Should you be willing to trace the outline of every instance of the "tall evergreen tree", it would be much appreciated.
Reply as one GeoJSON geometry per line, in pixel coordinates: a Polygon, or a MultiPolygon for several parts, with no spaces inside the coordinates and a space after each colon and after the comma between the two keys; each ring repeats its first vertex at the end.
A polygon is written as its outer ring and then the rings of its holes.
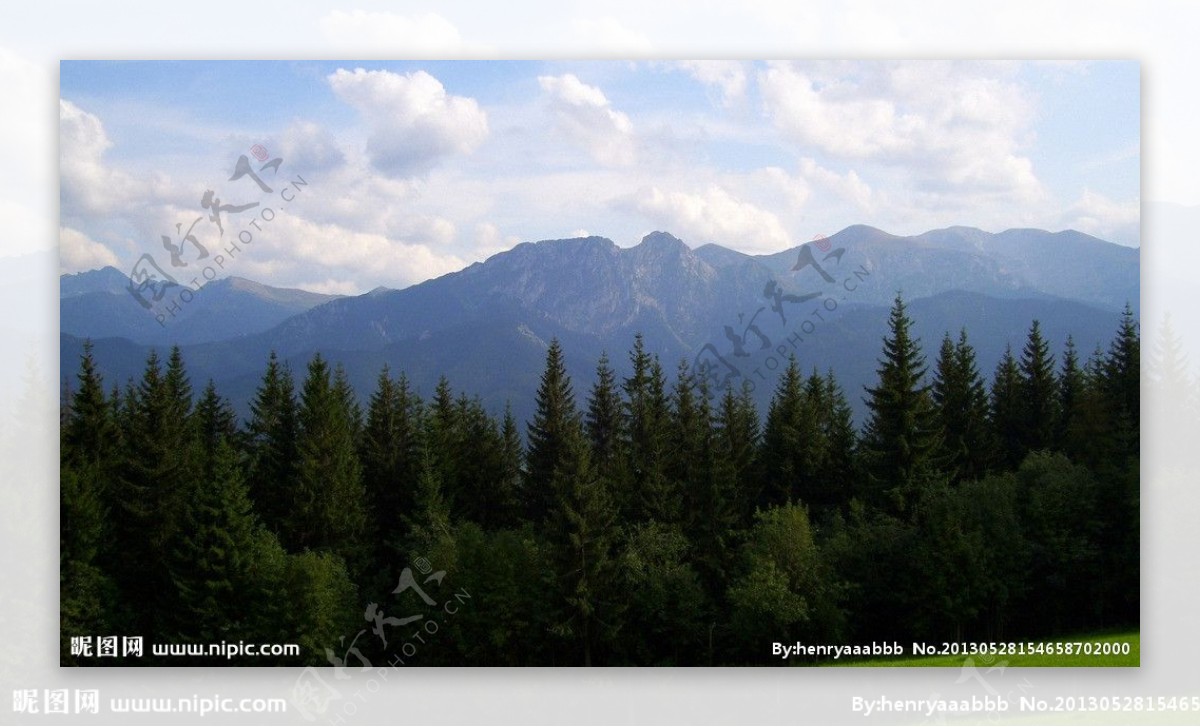
{"type": "Polygon", "coordinates": [[[943,449],[947,463],[957,481],[979,479],[987,469],[991,448],[987,423],[988,407],[987,393],[977,367],[974,350],[967,340],[966,330],[962,329],[957,343],[953,343],[948,333],[944,336],[939,352],[931,393],[942,433],[943,449]]]}
{"type": "Polygon", "coordinates": [[[402,518],[413,509],[421,462],[422,430],[419,401],[403,376],[394,381],[386,364],[379,374],[376,389],[371,398],[365,424],[361,453],[364,486],[369,507],[370,530],[377,562],[381,565],[392,558],[396,544],[403,536],[402,518]]]}
{"type": "MultiPolygon", "coordinates": [[[[602,353],[596,369],[596,377],[588,397],[585,419],[585,428],[592,452],[593,463],[597,470],[614,481],[623,477],[625,430],[622,410],[623,406],[613,370],[606,353],[602,353]]],[[[626,507],[620,501],[618,493],[614,492],[614,499],[618,507],[626,507]]]]}
{"type": "Polygon", "coordinates": [[[291,544],[291,538],[284,531],[286,520],[296,504],[296,464],[299,458],[297,447],[298,426],[297,405],[291,372],[272,350],[262,380],[250,405],[251,413],[248,429],[250,464],[247,482],[255,509],[265,526],[277,535],[284,544],[291,544]]]}
{"type": "Polygon", "coordinates": [[[125,410],[128,414],[128,430],[125,436],[124,461],[115,480],[110,502],[113,544],[110,570],[120,590],[122,600],[138,611],[129,627],[148,637],[160,634],[167,614],[173,609],[173,591],[167,573],[165,558],[179,531],[180,514],[197,473],[191,413],[191,391],[179,352],[175,347],[164,374],[156,352],[150,351],[140,384],[125,395],[125,410]]]}
{"type": "Polygon", "coordinates": [[[561,612],[552,630],[570,644],[567,658],[577,664],[592,666],[594,654],[607,633],[616,630],[619,607],[613,600],[614,563],[612,551],[616,535],[616,514],[605,480],[597,475],[591,464],[585,439],[579,426],[565,429],[559,462],[552,476],[551,489],[556,500],[547,521],[548,529],[561,596],[561,612]]]}
{"type": "Polygon", "coordinates": [[[997,449],[997,457],[1000,465],[1007,470],[1014,470],[1020,463],[1024,455],[1022,426],[1024,408],[1021,375],[1009,345],[997,366],[993,380],[990,395],[990,423],[997,449]]]}
{"type": "Polygon", "coordinates": [[[709,413],[706,399],[699,402],[696,395],[695,384],[686,361],[680,361],[671,401],[667,471],[673,487],[678,493],[681,505],[680,522],[689,522],[696,511],[711,473],[708,460],[710,431],[709,413]]]}
{"type": "Polygon", "coordinates": [[[856,489],[861,477],[858,454],[858,435],[853,422],[853,413],[847,400],[831,368],[824,379],[824,400],[828,409],[822,423],[828,447],[824,471],[818,476],[823,485],[825,505],[844,509],[857,494],[856,489]]]}
{"type": "Polygon", "coordinates": [[[536,397],[536,412],[528,427],[527,477],[524,489],[526,518],[533,523],[539,523],[548,516],[554,505],[554,492],[551,486],[555,471],[563,460],[569,439],[581,425],[570,380],[567,374],[560,344],[555,338],[550,344],[536,397]]]}
{"type": "Polygon", "coordinates": [[[214,383],[210,378],[195,408],[195,427],[200,449],[200,459],[204,477],[211,479],[214,475],[219,445],[224,442],[234,450],[232,454],[237,455],[237,444],[239,437],[236,414],[231,404],[217,393],[214,383]]]}
{"type": "Polygon", "coordinates": [[[1111,414],[1115,419],[1115,443],[1122,456],[1135,456],[1138,451],[1140,424],[1140,403],[1141,381],[1140,356],[1140,335],[1137,321],[1128,302],[1122,313],[1117,333],[1103,361],[1100,380],[1101,389],[1111,414]]]}
{"type": "Polygon", "coordinates": [[[879,362],[877,386],[867,388],[869,417],[864,437],[864,447],[871,484],[876,500],[894,512],[904,512],[921,486],[938,468],[937,455],[941,443],[928,385],[923,382],[927,368],[919,344],[911,335],[912,322],[901,297],[896,295],[889,317],[889,332],[883,341],[883,357],[879,362]]]}
{"type": "Polygon", "coordinates": [[[254,523],[250,499],[238,463],[238,456],[226,435],[217,435],[211,468],[195,482],[183,508],[179,533],[167,552],[167,568],[177,596],[175,606],[170,613],[171,631],[180,640],[198,642],[214,642],[242,635],[251,616],[252,592],[260,586],[248,578],[254,545],[254,523]]]}
{"type": "Polygon", "coordinates": [[[658,359],[645,350],[644,341],[640,333],[635,336],[634,346],[630,354],[632,373],[623,384],[625,393],[629,465],[629,471],[632,493],[627,512],[621,513],[625,521],[654,519],[660,522],[677,522],[680,512],[680,504],[667,472],[669,406],[665,391],[665,379],[658,359]]]}
{"type": "Polygon", "coordinates": [[[725,389],[717,414],[717,436],[726,452],[734,483],[735,512],[740,526],[747,526],[762,492],[759,455],[760,433],[759,419],[749,386],[743,386],[741,393],[735,396],[731,387],[725,389]]]}
{"type": "Polygon", "coordinates": [[[1058,401],[1058,384],[1055,374],[1055,362],[1048,345],[1041,333],[1039,321],[1033,320],[1020,361],[1022,404],[1021,413],[1020,442],[1023,453],[1050,449],[1054,445],[1059,416],[1058,401]]]}
{"type": "Polygon", "coordinates": [[[310,361],[301,397],[298,415],[299,428],[297,446],[299,457],[296,481],[295,509],[288,515],[285,535],[296,549],[324,550],[342,556],[352,574],[364,566],[365,500],[354,433],[353,413],[344,389],[333,381],[327,364],[318,352],[310,361]]]}

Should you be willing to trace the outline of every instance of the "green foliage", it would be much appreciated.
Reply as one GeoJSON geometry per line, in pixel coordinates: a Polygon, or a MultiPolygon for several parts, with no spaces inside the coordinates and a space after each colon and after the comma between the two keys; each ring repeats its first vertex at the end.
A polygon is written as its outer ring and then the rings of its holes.
{"type": "Polygon", "coordinates": [[[866,392],[870,418],[860,437],[834,372],[803,377],[794,359],[782,373],[762,426],[749,388],[713,394],[682,365],[671,382],[639,336],[630,351],[631,375],[619,383],[606,358],[599,360],[584,415],[577,411],[560,344],[551,343],[525,448],[510,410],[500,420],[443,378],[426,405],[401,376],[384,369],[363,413],[342,369],[313,356],[298,401],[288,368],[272,353],[243,427],[211,382],[195,399],[178,348],[163,362],[152,352],[141,377],[106,396],[90,344],[62,407],[60,568],[62,664],[92,663],[69,655],[70,635],[138,632],[152,641],[300,643],[303,656],[240,662],[321,665],[362,655],[380,664],[391,654],[365,623],[373,606],[395,616],[395,574],[422,556],[465,598],[456,614],[439,614],[441,633],[420,656],[421,665],[764,664],[772,641],[1015,640],[1137,623],[1139,616],[1138,331],[1127,309],[1110,344],[1082,364],[1069,338],[1058,369],[1035,321],[1019,362],[1007,351],[987,392],[965,332],[942,341],[931,384],[902,300],[895,300],[879,363],[879,384],[866,392]]]}
{"type": "Polygon", "coordinates": [[[728,601],[731,607],[729,645],[732,651],[751,661],[757,661],[763,647],[775,641],[789,643],[799,640],[821,643],[835,639],[840,629],[837,607],[838,585],[832,577],[814,540],[806,508],[802,505],[789,503],[756,513],[756,521],[742,550],[742,571],[729,585],[728,601]]]}
{"type": "Polygon", "coordinates": [[[883,341],[883,357],[879,362],[877,386],[867,389],[869,415],[863,443],[871,488],[869,495],[874,503],[894,513],[906,512],[922,483],[940,466],[937,455],[942,444],[928,385],[923,383],[926,370],[919,344],[911,335],[912,324],[901,297],[897,294],[889,318],[889,333],[883,341]]]}

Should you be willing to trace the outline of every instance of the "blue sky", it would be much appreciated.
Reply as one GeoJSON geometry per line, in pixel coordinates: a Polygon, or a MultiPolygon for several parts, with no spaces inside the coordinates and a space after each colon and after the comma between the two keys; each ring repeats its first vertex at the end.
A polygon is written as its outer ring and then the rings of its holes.
{"type": "Polygon", "coordinates": [[[164,256],[159,238],[205,215],[195,232],[205,244],[224,242],[246,221],[230,211],[223,239],[200,204],[210,188],[229,204],[253,189],[228,181],[237,159],[258,143],[281,160],[279,179],[301,174],[310,185],[226,272],[270,284],[346,294],[407,285],[466,266],[524,241],[596,234],[628,247],[652,230],[669,230],[693,247],[712,242],[750,253],[773,253],[860,222],[903,235],[959,224],[997,231],[1015,227],[1081,230],[1124,245],[1140,244],[1140,68],[1136,62],[1008,62],[492,61],[392,62],[346,60],[262,62],[63,62],[60,69],[60,237],[64,272],[113,264],[126,271],[143,252],[164,256]]]}

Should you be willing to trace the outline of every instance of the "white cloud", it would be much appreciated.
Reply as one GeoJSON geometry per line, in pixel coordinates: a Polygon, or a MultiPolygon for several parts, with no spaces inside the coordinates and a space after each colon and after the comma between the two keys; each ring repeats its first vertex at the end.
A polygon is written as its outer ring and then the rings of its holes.
{"type": "Polygon", "coordinates": [[[998,193],[1020,202],[1033,202],[1045,195],[1030,160],[1020,152],[1032,133],[1033,107],[1018,84],[1005,79],[1006,66],[969,63],[912,62],[891,64],[774,64],[760,74],[759,80],[767,113],[784,136],[807,150],[819,152],[838,159],[865,161],[907,170],[918,187],[950,194],[998,193]]]}
{"type": "Polygon", "coordinates": [[[747,78],[745,65],[742,61],[720,60],[700,60],[698,61],[681,61],[677,65],[697,80],[707,85],[718,87],[722,94],[722,102],[728,107],[742,100],[745,95],[747,86],[747,78]]]}
{"type": "Polygon", "coordinates": [[[359,110],[370,127],[367,148],[372,164],[383,173],[398,176],[411,176],[426,172],[444,158],[472,153],[488,136],[488,117],[474,99],[449,94],[438,80],[423,70],[401,75],[388,71],[369,71],[359,68],[353,71],[340,69],[327,78],[338,98],[359,110]]]}
{"type": "Polygon", "coordinates": [[[349,12],[335,10],[320,19],[319,26],[326,38],[335,43],[345,43],[356,51],[367,49],[376,52],[398,55],[408,58],[427,56],[443,57],[447,54],[463,48],[463,41],[456,27],[443,17],[435,13],[427,13],[409,16],[388,12],[371,12],[360,10],[349,12]]]}
{"type": "Polygon", "coordinates": [[[818,164],[812,158],[803,158],[800,162],[800,171],[803,176],[840,199],[851,203],[862,212],[869,213],[874,209],[871,187],[862,180],[853,169],[841,175],[818,164]]]}
{"type": "Polygon", "coordinates": [[[256,237],[252,248],[248,248],[226,267],[231,274],[254,279],[269,278],[274,285],[307,288],[315,284],[327,292],[363,292],[380,285],[399,288],[460,269],[466,264],[457,256],[439,252],[446,242],[444,224],[436,221],[415,224],[408,239],[355,231],[336,224],[318,224],[294,215],[279,216],[264,233],[256,237]]]}
{"type": "Polygon", "coordinates": [[[91,270],[109,266],[118,266],[117,256],[104,245],[90,238],[83,233],[68,227],[59,227],[60,256],[60,273],[72,273],[91,270]]]}
{"type": "Polygon", "coordinates": [[[306,171],[328,171],[345,164],[346,158],[337,141],[325,128],[313,122],[297,121],[283,131],[281,141],[282,153],[290,168],[306,171]]]}
{"type": "Polygon", "coordinates": [[[99,118],[66,100],[59,100],[59,110],[61,202],[63,215],[70,215],[78,212],[100,214],[111,213],[133,201],[140,193],[143,197],[148,190],[128,175],[104,165],[103,156],[112,145],[99,118]]]}
{"type": "Polygon", "coordinates": [[[1110,241],[1128,245],[1136,245],[1140,243],[1140,201],[1136,199],[1124,202],[1115,201],[1101,194],[1086,189],[1077,201],[1064,212],[1062,223],[1063,227],[1077,230],[1110,241]]]}
{"type": "Polygon", "coordinates": [[[634,160],[633,125],[627,115],[612,108],[609,100],[599,88],[585,84],[571,73],[558,76],[540,76],[537,81],[549,97],[559,130],[575,143],[581,146],[599,163],[612,166],[631,165],[634,160]]]}
{"type": "Polygon", "coordinates": [[[688,241],[693,247],[712,242],[753,253],[775,252],[792,246],[791,239],[776,215],[750,202],[736,198],[720,186],[712,185],[701,192],[693,193],[673,191],[665,192],[654,186],[641,188],[635,195],[617,201],[617,205],[635,210],[652,222],[688,241]]]}
{"type": "Polygon", "coordinates": [[[474,247],[473,252],[476,259],[483,260],[496,254],[510,249],[519,243],[519,238],[510,235],[506,236],[502,234],[498,226],[490,222],[482,222],[475,225],[474,247]]]}

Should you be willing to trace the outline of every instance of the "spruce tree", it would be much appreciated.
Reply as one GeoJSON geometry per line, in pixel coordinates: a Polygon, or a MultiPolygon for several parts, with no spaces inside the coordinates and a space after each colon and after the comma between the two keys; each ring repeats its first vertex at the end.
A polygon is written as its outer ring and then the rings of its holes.
{"type": "Polygon", "coordinates": [[[237,638],[243,635],[251,617],[252,594],[259,586],[248,578],[255,537],[252,507],[238,463],[238,456],[226,435],[218,435],[210,470],[195,482],[183,509],[179,533],[167,553],[167,567],[177,596],[175,606],[168,615],[174,636],[180,640],[205,643],[237,638]]]}
{"type": "Polygon", "coordinates": [[[285,534],[294,549],[324,550],[342,556],[352,574],[364,566],[364,539],[366,525],[365,500],[354,433],[353,413],[344,388],[333,383],[328,365],[318,352],[310,361],[303,387],[298,415],[299,427],[297,445],[299,457],[296,480],[295,508],[288,516],[285,534]]]}
{"type": "Polygon", "coordinates": [[[534,417],[528,424],[527,434],[528,446],[526,483],[524,489],[526,519],[535,524],[546,520],[554,506],[554,492],[551,486],[555,471],[564,459],[568,438],[581,426],[571,382],[566,372],[561,345],[555,338],[548,348],[545,366],[536,396],[536,409],[534,417]]]}
{"type": "Polygon", "coordinates": [[[421,456],[421,436],[420,405],[403,375],[394,381],[386,364],[379,374],[376,388],[369,403],[361,449],[362,470],[369,515],[370,529],[377,564],[381,567],[393,560],[395,546],[404,535],[402,518],[413,509],[421,456]]]}
{"type": "Polygon", "coordinates": [[[207,479],[213,476],[218,446],[224,442],[236,451],[239,434],[236,414],[231,404],[217,393],[214,383],[210,378],[195,409],[195,428],[200,448],[200,458],[203,474],[207,479]]]}
{"type": "Polygon", "coordinates": [[[1021,391],[1020,445],[1023,453],[1050,449],[1054,445],[1059,416],[1058,401],[1058,383],[1054,372],[1055,362],[1047,343],[1041,334],[1039,321],[1033,320],[1020,361],[1021,391]]]}
{"type": "Polygon", "coordinates": [[[943,450],[947,464],[956,481],[974,480],[983,476],[989,464],[991,446],[987,421],[988,409],[987,393],[977,367],[974,350],[967,340],[966,330],[962,329],[956,344],[946,333],[940,348],[931,393],[942,434],[943,450]]]}
{"type": "MultiPolygon", "coordinates": [[[[623,477],[625,452],[623,447],[626,438],[622,410],[623,406],[613,370],[606,353],[602,353],[596,368],[596,377],[588,397],[585,419],[585,429],[591,447],[593,463],[597,470],[614,481],[623,477]]],[[[619,508],[624,508],[617,493],[613,494],[619,508]]]]}
{"type": "Polygon", "coordinates": [[[613,596],[614,564],[612,552],[616,536],[616,515],[606,481],[597,475],[591,464],[587,445],[580,427],[570,427],[565,432],[559,462],[552,476],[550,487],[555,499],[547,523],[561,600],[559,615],[552,627],[553,631],[568,642],[567,658],[573,663],[591,666],[598,647],[608,634],[616,630],[619,607],[613,596]]]}
{"type": "Polygon", "coordinates": [[[262,380],[250,405],[251,417],[248,427],[250,465],[247,481],[251,498],[256,510],[264,525],[277,536],[283,545],[294,545],[291,536],[284,531],[286,521],[296,506],[297,487],[296,482],[298,454],[297,445],[298,428],[296,400],[292,375],[286,365],[281,364],[276,354],[272,351],[262,380]]]}
{"type": "Polygon", "coordinates": [[[759,455],[761,434],[758,416],[749,386],[743,385],[741,392],[736,397],[731,386],[725,389],[717,414],[716,435],[726,453],[734,484],[734,509],[739,527],[748,525],[761,494],[763,478],[759,474],[761,465],[759,455]]]}
{"type": "Polygon", "coordinates": [[[637,521],[655,519],[661,522],[676,522],[680,510],[666,472],[667,430],[669,423],[669,408],[665,392],[665,381],[658,359],[645,350],[643,337],[640,333],[635,336],[633,348],[630,353],[632,368],[631,376],[624,381],[626,427],[629,482],[631,493],[621,514],[623,521],[637,521]]]}
{"type": "Polygon", "coordinates": [[[937,453],[941,443],[928,385],[923,382],[927,368],[918,342],[911,334],[912,323],[901,297],[896,295],[889,317],[889,332],[883,341],[883,358],[879,361],[877,386],[866,388],[869,416],[864,437],[864,445],[871,485],[876,501],[893,512],[904,512],[916,497],[917,491],[938,469],[937,453]]]}
{"type": "Polygon", "coordinates": [[[1000,465],[1006,470],[1015,470],[1025,454],[1022,445],[1023,434],[1021,430],[1023,419],[1022,389],[1020,372],[1009,345],[997,366],[990,393],[990,423],[997,449],[997,457],[1000,465]]]}
{"type": "Polygon", "coordinates": [[[136,612],[130,627],[149,638],[159,635],[174,604],[165,559],[179,531],[181,513],[198,471],[193,442],[191,391],[179,350],[173,349],[165,374],[155,351],[150,352],[140,383],[124,396],[124,407],[128,420],[123,461],[109,497],[110,521],[113,525],[112,572],[121,593],[121,599],[136,612]]]}
{"type": "Polygon", "coordinates": [[[1138,452],[1140,425],[1140,399],[1141,381],[1140,358],[1140,336],[1137,321],[1130,307],[1127,303],[1122,313],[1117,333],[1110,346],[1101,366],[1100,387],[1109,411],[1114,418],[1114,444],[1118,448],[1119,456],[1136,456],[1138,452]]]}

